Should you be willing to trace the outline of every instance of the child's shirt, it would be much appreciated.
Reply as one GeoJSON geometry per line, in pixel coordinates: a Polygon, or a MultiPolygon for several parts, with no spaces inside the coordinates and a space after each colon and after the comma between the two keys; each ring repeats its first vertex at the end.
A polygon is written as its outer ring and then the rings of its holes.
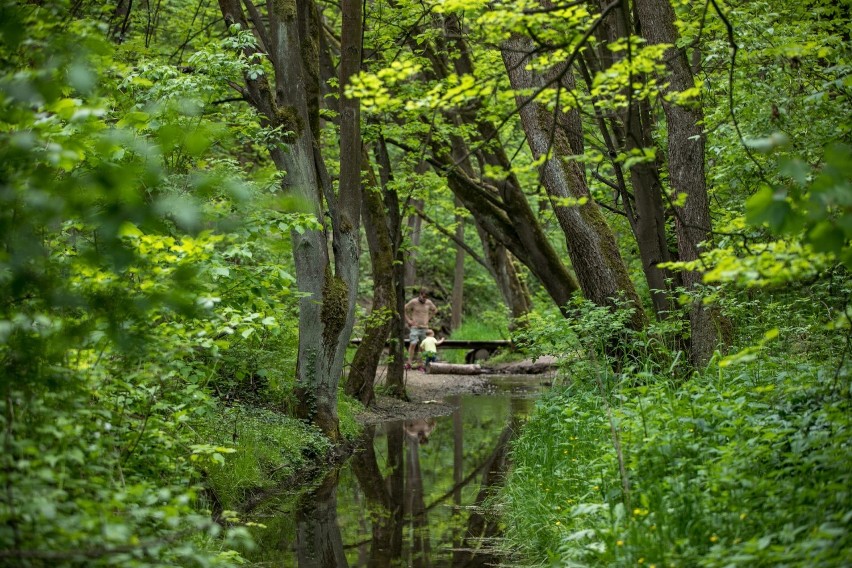
{"type": "Polygon", "coordinates": [[[437,339],[433,336],[428,336],[420,342],[421,347],[424,352],[430,352],[437,353],[437,339]]]}

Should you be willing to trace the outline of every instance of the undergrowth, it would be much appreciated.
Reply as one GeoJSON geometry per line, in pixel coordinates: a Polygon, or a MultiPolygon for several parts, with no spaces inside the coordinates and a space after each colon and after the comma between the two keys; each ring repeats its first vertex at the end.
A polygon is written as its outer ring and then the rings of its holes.
{"type": "MultiPolygon", "coordinates": [[[[252,496],[279,485],[303,482],[304,473],[308,470],[317,472],[333,448],[331,442],[317,428],[274,410],[250,405],[219,406],[199,430],[199,439],[204,440],[216,456],[206,467],[207,482],[220,506],[226,510],[240,510],[252,496]]],[[[357,401],[341,394],[339,400],[340,430],[345,439],[352,441],[360,434],[361,429],[354,416],[363,408],[357,401]]]]}
{"type": "Polygon", "coordinates": [[[729,300],[728,312],[755,310],[751,321],[743,326],[742,349],[730,357],[717,356],[706,370],[688,377],[671,375],[678,354],[660,350],[661,341],[651,339],[656,330],[633,337],[632,345],[654,345],[654,364],[638,365],[635,351],[619,372],[601,347],[614,333],[625,334],[618,315],[583,305],[576,323],[539,321],[530,332],[545,337],[586,356],[565,364],[571,382],[544,397],[513,448],[515,466],[499,501],[507,525],[508,545],[522,553],[530,564],[570,566],[848,566],[851,560],[852,493],[849,362],[844,356],[845,338],[814,320],[789,321],[784,301],[755,303],[729,300]]]}

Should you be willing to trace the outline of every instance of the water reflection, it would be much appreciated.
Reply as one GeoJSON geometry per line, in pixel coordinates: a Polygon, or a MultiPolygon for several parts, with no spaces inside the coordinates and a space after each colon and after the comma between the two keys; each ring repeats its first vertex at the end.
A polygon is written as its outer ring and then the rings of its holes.
{"type": "Polygon", "coordinates": [[[451,416],[434,419],[390,423],[366,429],[360,448],[341,469],[329,475],[316,489],[299,497],[295,502],[272,504],[265,508],[270,519],[259,519],[269,527],[255,535],[261,546],[249,559],[267,566],[318,568],[351,566],[380,567],[474,567],[498,564],[499,559],[489,552],[489,540],[499,536],[499,521],[487,512],[482,503],[502,484],[508,466],[507,447],[532,405],[531,397],[502,396],[464,397],[453,401],[459,409],[451,416]],[[294,525],[285,521],[288,514],[294,525]]]}

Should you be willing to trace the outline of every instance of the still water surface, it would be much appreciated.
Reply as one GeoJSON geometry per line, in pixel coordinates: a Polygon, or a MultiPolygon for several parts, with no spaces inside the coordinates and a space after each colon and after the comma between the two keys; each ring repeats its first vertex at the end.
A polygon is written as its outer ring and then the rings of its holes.
{"type": "Polygon", "coordinates": [[[425,420],[386,423],[368,429],[360,447],[346,463],[315,487],[299,495],[280,496],[263,503],[251,516],[267,527],[253,532],[259,547],[245,556],[264,566],[309,568],[377,566],[466,567],[494,565],[500,560],[487,551],[489,541],[499,536],[499,520],[480,504],[500,486],[507,467],[507,443],[516,435],[542,387],[538,377],[494,377],[489,394],[447,398],[458,409],[451,415],[425,420]]]}

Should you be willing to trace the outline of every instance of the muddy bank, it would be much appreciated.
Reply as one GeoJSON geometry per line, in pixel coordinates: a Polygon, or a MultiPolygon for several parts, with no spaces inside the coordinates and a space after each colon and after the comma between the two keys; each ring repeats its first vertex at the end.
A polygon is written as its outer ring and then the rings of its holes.
{"type": "MultiPolygon", "coordinates": [[[[453,405],[445,401],[447,397],[460,394],[484,394],[487,390],[491,376],[510,374],[516,375],[553,373],[555,368],[555,358],[540,358],[534,362],[530,360],[494,365],[483,364],[483,375],[428,374],[419,369],[406,371],[405,381],[409,402],[378,394],[373,404],[364,412],[357,417],[362,424],[373,424],[397,420],[411,420],[451,414],[454,409],[453,405]]],[[[385,369],[381,367],[377,374],[377,386],[383,384],[385,369]]]]}

